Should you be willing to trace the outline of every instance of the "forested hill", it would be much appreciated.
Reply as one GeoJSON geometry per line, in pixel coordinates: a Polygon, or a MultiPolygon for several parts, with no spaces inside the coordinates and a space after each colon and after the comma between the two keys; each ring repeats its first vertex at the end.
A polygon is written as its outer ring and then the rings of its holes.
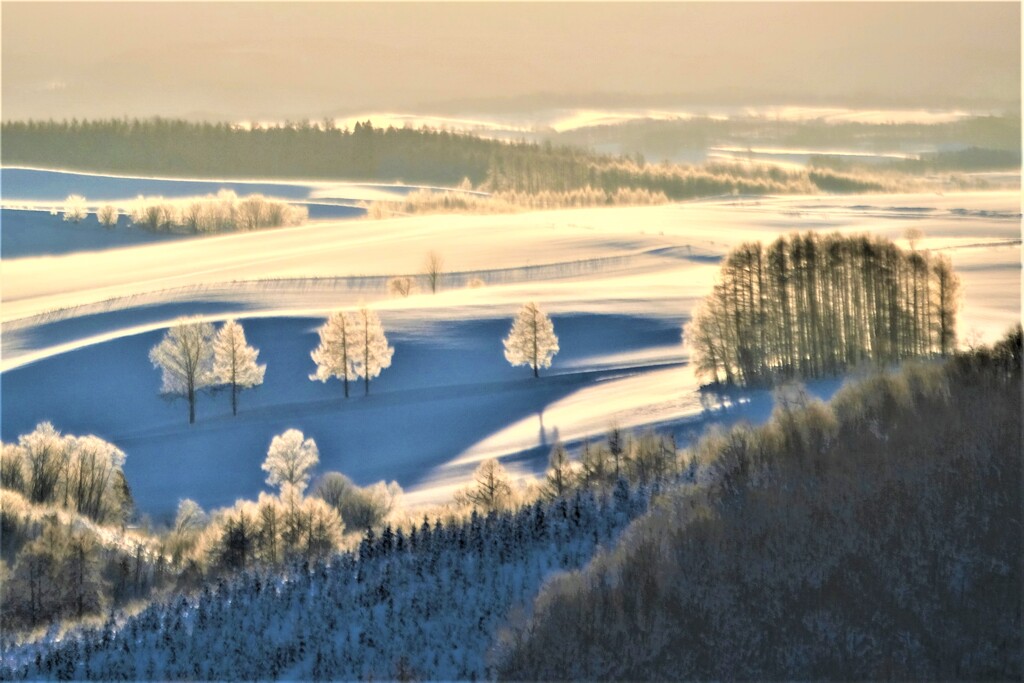
{"type": "Polygon", "coordinates": [[[649,165],[630,158],[596,154],[580,148],[523,142],[509,143],[445,131],[374,128],[369,120],[351,130],[307,124],[246,129],[224,123],[199,123],[155,118],[144,120],[5,122],[2,126],[2,164],[143,175],[238,178],[291,178],[398,182],[455,186],[467,179],[477,189],[526,193],[563,192],[587,187],[612,193],[622,188],[661,192],[671,200],[736,192],[753,194],[864,191],[891,189],[873,179],[847,175],[828,170],[790,171],[769,167],[649,165]]]}
{"type": "Polygon", "coordinates": [[[796,402],[778,407],[770,423],[757,428],[742,425],[704,440],[698,449],[716,468],[715,483],[706,489],[682,487],[668,494],[628,530],[614,550],[597,557],[584,571],[564,574],[549,583],[535,602],[532,617],[504,637],[497,674],[503,680],[1019,680],[1022,674],[1021,625],[1021,327],[997,345],[958,355],[944,364],[906,366],[899,374],[880,374],[842,389],[828,405],[796,402]]]}

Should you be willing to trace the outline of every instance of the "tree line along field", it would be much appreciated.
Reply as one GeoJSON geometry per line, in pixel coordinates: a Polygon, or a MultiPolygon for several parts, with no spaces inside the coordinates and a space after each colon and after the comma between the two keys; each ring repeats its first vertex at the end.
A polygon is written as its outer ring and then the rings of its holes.
{"type": "Polygon", "coordinates": [[[786,170],[777,167],[730,164],[691,166],[646,163],[641,159],[595,153],[577,147],[521,142],[509,143],[456,132],[373,127],[370,121],[359,123],[350,131],[308,123],[244,129],[230,124],[203,124],[161,119],[115,120],[4,122],[4,163],[127,173],[224,177],[262,177],[377,180],[457,186],[467,179],[471,187],[488,192],[516,193],[528,197],[542,192],[601,191],[607,204],[643,191],[672,200],[735,193],[743,194],[887,191],[901,186],[904,181],[861,173],[843,173],[825,168],[786,170]]]}

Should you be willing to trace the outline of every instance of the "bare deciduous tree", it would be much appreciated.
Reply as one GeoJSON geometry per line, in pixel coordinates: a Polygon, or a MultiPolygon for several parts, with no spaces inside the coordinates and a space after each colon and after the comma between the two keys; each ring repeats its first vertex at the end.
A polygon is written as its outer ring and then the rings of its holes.
{"type": "Polygon", "coordinates": [[[423,267],[423,274],[429,286],[432,293],[436,293],[443,273],[444,263],[443,257],[437,251],[430,251],[427,255],[423,267]]]}

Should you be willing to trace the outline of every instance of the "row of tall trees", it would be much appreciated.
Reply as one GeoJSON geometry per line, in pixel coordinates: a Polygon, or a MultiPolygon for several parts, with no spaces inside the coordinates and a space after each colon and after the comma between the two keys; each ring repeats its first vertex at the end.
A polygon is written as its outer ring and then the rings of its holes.
{"type": "Polygon", "coordinates": [[[834,375],[867,360],[886,364],[920,356],[949,355],[955,349],[958,300],[958,279],[947,256],[918,250],[904,251],[884,237],[810,233],[781,237],[767,247],[759,243],[744,243],[726,256],[711,295],[704,300],[683,332],[693,352],[698,372],[718,383],[748,385],[767,384],[780,379],[834,375]]]}

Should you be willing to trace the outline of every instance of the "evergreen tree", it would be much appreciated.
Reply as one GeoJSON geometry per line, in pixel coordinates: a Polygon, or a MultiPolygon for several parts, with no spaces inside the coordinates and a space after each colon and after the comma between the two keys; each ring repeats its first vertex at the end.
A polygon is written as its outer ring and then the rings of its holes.
{"type": "Polygon", "coordinates": [[[546,493],[552,498],[561,498],[571,486],[574,476],[572,465],[567,451],[561,441],[556,441],[549,455],[548,468],[546,474],[546,493]]]}

